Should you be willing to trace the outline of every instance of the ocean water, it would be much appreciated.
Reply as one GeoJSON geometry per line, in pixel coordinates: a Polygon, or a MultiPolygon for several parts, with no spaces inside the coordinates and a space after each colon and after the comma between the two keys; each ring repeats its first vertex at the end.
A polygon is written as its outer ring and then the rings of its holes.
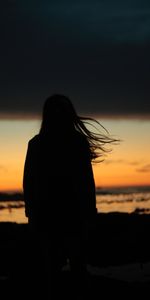
{"type": "MultiPolygon", "coordinates": [[[[97,211],[103,213],[116,212],[133,213],[146,214],[150,214],[150,186],[146,187],[137,187],[115,188],[103,188],[97,189],[96,197],[97,205],[97,211]]],[[[24,202],[20,200],[12,201],[4,201],[0,200],[0,222],[8,222],[27,223],[28,220],[25,216],[24,206],[24,202]]]]}
{"type": "Polygon", "coordinates": [[[146,186],[148,187],[132,187],[116,188],[98,189],[96,198],[97,202],[97,208],[98,212],[106,213],[109,212],[122,212],[133,213],[133,212],[141,214],[141,213],[150,214],[150,186],[146,186]]]}

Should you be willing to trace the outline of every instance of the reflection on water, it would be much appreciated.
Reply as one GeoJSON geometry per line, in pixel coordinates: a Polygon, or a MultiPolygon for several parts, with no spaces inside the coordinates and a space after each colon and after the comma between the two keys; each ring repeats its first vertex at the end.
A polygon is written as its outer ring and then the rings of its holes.
{"type": "Polygon", "coordinates": [[[0,202],[0,222],[10,222],[23,223],[27,223],[28,221],[29,220],[25,217],[24,202],[22,201],[4,201],[0,202]]]}
{"type": "MultiPolygon", "coordinates": [[[[106,213],[111,212],[125,212],[130,213],[134,212],[139,213],[146,213],[150,214],[150,189],[144,190],[144,191],[132,189],[133,190],[125,189],[127,190],[112,189],[110,190],[99,190],[98,189],[96,198],[97,202],[97,208],[98,212],[106,213]]],[[[24,202],[22,201],[16,200],[18,201],[0,201],[0,222],[9,222],[26,223],[29,221],[28,220],[25,216],[24,202]]]]}
{"type": "Polygon", "coordinates": [[[135,212],[139,212],[150,213],[150,193],[144,192],[145,193],[138,192],[136,193],[130,193],[110,194],[98,194],[97,197],[97,208],[99,212],[106,212],[104,213],[111,212],[117,212],[115,211],[122,212],[126,212],[130,213],[135,212]]]}

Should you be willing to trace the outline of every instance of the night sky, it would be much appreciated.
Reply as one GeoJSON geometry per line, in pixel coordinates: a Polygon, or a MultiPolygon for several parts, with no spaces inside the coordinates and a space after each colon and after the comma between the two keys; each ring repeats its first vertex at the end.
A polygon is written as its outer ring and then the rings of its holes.
{"type": "Polygon", "coordinates": [[[0,117],[36,117],[41,110],[45,98],[54,93],[63,93],[71,99],[79,113],[89,115],[102,116],[150,118],[150,33],[150,1],[118,0],[91,1],[75,0],[70,1],[26,0],[0,0],[0,34],[1,38],[0,55],[0,72],[1,76],[0,101],[0,117]]]}

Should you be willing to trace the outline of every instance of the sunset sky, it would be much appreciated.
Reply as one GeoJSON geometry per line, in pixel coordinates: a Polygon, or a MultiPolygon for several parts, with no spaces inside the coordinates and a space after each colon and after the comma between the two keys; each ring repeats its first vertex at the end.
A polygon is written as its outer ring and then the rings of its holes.
{"type": "Polygon", "coordinates": [[[1,78],[0,99],[0,191],[22,189],[22,174],[28,140],[39,130],[41,110],[46,97],[54,93],[63,93],[71,99],[78,113],[82,115],[96,117],[109,131],[113,135],[122,139],[121,143],[113,148],[112,153],[108,155],[103,163],[93,166],[96,186],[129,185],[150,185],[150,83],[150,2],[145,0],[141,1],[127,0],[86,1],[82,0],[63,1],[33,0],[3,0],[0,4],[0,26],[1,42],[0,55],[1,61],[0,74],[1,78]]]}
{"type": "MultiPolygon", "coordinates": [[[[94,174],[96,183],[96,186],[105,187],[105,186],[132,185],[150,185],[150,157],[149,153],[150,145],[150,139],[148,138],[150,130],[150,121],[116,120],[100,120],[103,125],[114,135],[122,139],[121,144],[112,146],[112,152],[107,155],[104,162],[93,165],[94,174]]],[[[39,120],[27,121],[8,121],[0,121],[0,133],[1,139],[0,156],[1,160],[0,167],[0,191],[15,190],[22,190],[22,179],[24,162],[28,140],[34,136],[38,132],[40,123],[39,120]]]]}

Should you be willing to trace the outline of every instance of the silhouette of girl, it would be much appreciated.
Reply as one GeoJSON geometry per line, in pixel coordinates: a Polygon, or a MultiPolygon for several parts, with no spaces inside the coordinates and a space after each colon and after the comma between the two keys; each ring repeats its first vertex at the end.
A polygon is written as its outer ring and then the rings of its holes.
{"type": "Polygon", "coordinates": [[[69,260],[72,272],[80,278],[86,270],[86,242],[90,228],[93,226],[97,212],[96,207],[95,186],[92,168],[92,162],[103,155],[106,152],[105,145],[116,141],[109,136],[99,133],[95,133],[87,129],[87,125],[92,121],[102,127],[97,121],[90,119],[78,116],[70,100],[65,96],[56,94],[48,98],[45,102],[43,110],[43,117],[40,132],[29,141],[25,162],[23,183],[25,207],[25,213],[33,230],[41,236],[44,236],[45,240],[49,242],[50,253],[53,258],[51,261],[51,267],[53,271],[61,266],[62,255],[66,255],[69,260]]]}

